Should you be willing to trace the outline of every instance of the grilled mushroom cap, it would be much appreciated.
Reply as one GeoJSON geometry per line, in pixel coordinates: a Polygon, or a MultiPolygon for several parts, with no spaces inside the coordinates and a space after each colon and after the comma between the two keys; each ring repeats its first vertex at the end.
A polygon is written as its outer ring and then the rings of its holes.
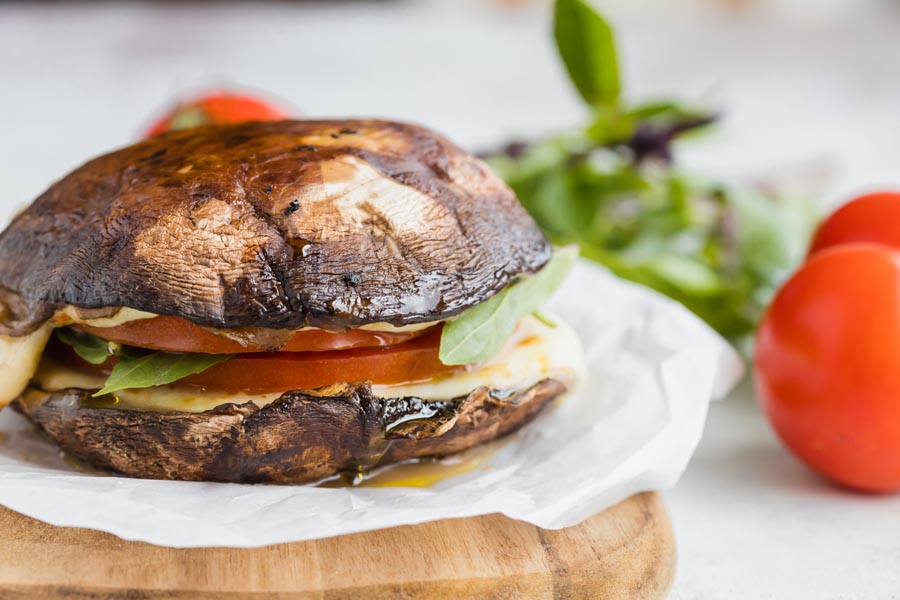
{"type": "Polygon", "coordinates": [[[307,326],[338,330],[378,321],[399,325],[443,319],[486,300],[519,274],[536,271],[548,261],[551,247],[508,188],[480,161],[423,127],[383,121],[351,120],[347,121],[294,121],[215,126],[169,133],[95,159],[53,185],[0,235],[0,333],[17,335],[32,329],[64,305],[92,308],[124,306],[222,328],[253,327],[292,329],[307,326]]]}
{"type": "Polygon", "coordinates": [[[418,457],[448,455],[508,434],[532,420],[548,403],[566,389],[558,380],[546,379],[511,396],[482,387],[455,401],[428,401],[415,398],[381,398],[373,395],[368,385],[341,384],[317,392],[291,391],[261,409],[251,402],[241,405],[227,404],[202,413],[141,411],[91,407],[81,403],[91,397],[88,391],[72,389],[51,393],[30,390],[13,405],[42,427],[64,451],[92,465],[134,477],[168,479],[240,482],[302,483],[319,480],[342,471],[352,472],[418,457]]]}

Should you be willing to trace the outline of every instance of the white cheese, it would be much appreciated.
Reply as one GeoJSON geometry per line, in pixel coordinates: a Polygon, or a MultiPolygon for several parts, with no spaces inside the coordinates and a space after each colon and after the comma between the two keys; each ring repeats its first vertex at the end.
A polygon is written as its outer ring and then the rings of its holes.
{"type": "Polygon", "coordinates": [[[549,317],[555,325],[551,327],[530,316],[522,320],[502,351],[486,364],[436,380],[392,386],[373,385],[373,393],[383,397],[395,397],[412,396],[435,400],[450,399],[465,395],[480,386],[504,390],[517,390],[527,388],[548,376],[563,381],[571,388],[582,379],[585,369],[581,343],[574,331],[560,319],[549,317]]]}
{"type": "MultiPolygon", "coordinates": [[[[126,307],[121,308],[111,317],[92,319],[85,319],[79,316],[79,308],[68,306],[57,312],[51,320],[58,327],[76,324],[82,324],[100,328],[109,328],[118,326],[129,322],[154,318],[159,315],[126,307]]],[[[397,326],[386,323],[373,323],[360,326],[359,329],[371,331],[392,332],[413,332],[431,327],[442,321],[428,322],[397,326]]],[[[313,327],[305,327],[297,331],[304,331],[318,329],[313,327]]]]}
{"type": "MultiPolygon", "coordinates": [[[[93,319],[84,319],[76,307],[68,306],[54,314],[51,320],[33,333],[21,337],[0,336],[0,409],[18,397],[34,374],[41,360],[41,355],[54,327],[60,327],[76,324],[83,324],[99,328],[110,328],[134,321],[154,318],[158,315],[125,307],[119,309],[113,316],[93,319]]],[[[152,394],[165,407],[160,410],[187,410],[182,406],[201,405],[205,407],[216,400],[209,400],[209,393],[198,396],[187,396],[183,389],[173,389],[155,388],[152,394]]],[[[54,376],[80,380],[84,385],[68,385],[68,387],[101,388],[103,381],[96,385],[97,379],[72,371],[65,372],[60,368],[54,371],[54,376]]],[[[434,322],[397,327],[386,323],[377,323],[362,327],[369,330],[391,332],[412,331],[432,326],[434,322]]],[[[219,403],[228,401],[243,402],[250,400],[260,403],[271,402],[277,394],[272,398],[268,397],[239,395],[219,403]]],[[[149,390],[125,392],[126,396],[134,396],[136,404],[142,406],[148,403],[149,390]]],[[[199,407],[198,412],[207,409],[199,407]]]]}
{"type": "MultiPolygon", "coordinates": [[[[422,330],[433,326],[442,321],[433,321],[431,322],[419,323],[399,326],[395,326],[388,323],[374,323],[360,326],[359,329],[372,331],[389,332],[409,332],[422,330]]],[[[304,328],[307,329],[315,329],[313,328],[304,328]]]]}
{"type": "MultiPolygon", "coordinates": [[[[113,396],[118,399],[114,406],[121,408],[166,411],[201,412],[229,402],[240,404],[250,401],[263,406],[277,399],[282,393],[260,394],[254,395],[238,393],[232,394],[221,392],[204,391],[200,388],[173,384],[140,389],[118,391],[113,396]]],[[[66,367],[49,357],[45,357],[34,376],[34,382],[44,391],[57,391],[62,389],[75,388],[90,390],[97,390],[103,387],[105,378],[79,372],[66,367]]]]}
{"type": "Polygon", "coordinates": [[[156,315],[122,307],[113,317],[86,320],[79,317],[77,309],[70,306],[55,314],[53,318],[31,334],[15,337],[0,335],[0,409],[19,396],[37,369],[43,351],[55,326],[61,326],[76,323],[84,323],[96,327],[113,327],[131,321],[155,317],[156,315]]]}
{"type": "Polygon", "coordinates": [[[109,328],[119,326],[129,322],[154,318],[158,315],[151,313],[137,310],[126,307],[119,308],[113,316],[109,317],[90,319],[82,318],[79,314],[79,309],[72,306],[68,306],[55,314],[51,320],[54,325],[60,327],[75,324],[82,324],[100,328],[109,328]]]}
{"type": "Polygon", "coordinates": [[[41,355],[52,331],[52,325],[47,324],[28,335],[17,337],[0,336],[0,408],[8,404],[20,395],[27,385],[39,363],[41,355]]]}
{"type": "MultiPolygon", "coordinates": [[[[532,317],[525,317],[501,353],[486,364],[435,380],[398,385],[373,385],[373,394],[384,397],[415,396],[432,400],[446,400],[466,395],[480,386],[513,391],[527,388],[545,378],[554,378],[562,381],[572,390],[583,377],[585,367],[580,341],[572,329],[562,321],[553,318],[555,326],[551,327],[532,317]]],[[[280,397],[279,393],[260,395],[231,394],[193,389],[175,384],[139,390],[124,390],[116,393],[118,407],[148,410],[174,410],[188,412],[201,412],[227,402],[241,403],[251,401],[262,407],[280,397]]],[[[33,379],[45,392],[69,388],[98,389],[103,386],[104,379],[83,374],[65,367],[48,358],[44,360],[33,379]]]]}

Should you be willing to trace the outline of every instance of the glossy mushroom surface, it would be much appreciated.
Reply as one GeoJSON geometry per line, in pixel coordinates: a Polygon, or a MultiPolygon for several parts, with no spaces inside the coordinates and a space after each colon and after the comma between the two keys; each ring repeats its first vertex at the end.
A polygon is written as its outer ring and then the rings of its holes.
{"type": "Polygon", "coordinates": [[[204,127],[162,135],[93,160],[50,187],[0,235],[0,333],[16,336],[33,329],[64,305],[90,308],[123,307],[185,318],[195,323],[220,328],[257,327],[293,330],[307,325],[336,331],[378,321],[399,325],[445,319],[486,300],[520,274],[538,271],[550,257],[551,246],[508,188],[480,161],[431,131],[415,125],[370,120],[264,122],[204,127]]]}

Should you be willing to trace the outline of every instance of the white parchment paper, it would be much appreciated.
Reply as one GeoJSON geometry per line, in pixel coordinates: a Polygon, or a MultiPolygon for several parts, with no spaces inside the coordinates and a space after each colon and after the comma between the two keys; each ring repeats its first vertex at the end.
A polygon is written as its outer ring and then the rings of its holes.
{"type": "Polygon", "coordinates": [[[484,465],[426,488],[334,488],[156,481],[78,473],[20,416],[7,409],[0,413],[0,504],[50,524],[98,529],[124,538],[175,547],[225,546],[248,547],[318,538],[440,519],[499,513],[552,530],[573,525],[639,491],[668,488],[677,482],[700,438],[710,400],[725,395],[744,373],[739,356],[715,333],[682,306],[643,287],[621,281],[597,266],[581,262],[547,307],[573,325],[584,342],[589,375],[583,387],[508,440],[484,465]]]}

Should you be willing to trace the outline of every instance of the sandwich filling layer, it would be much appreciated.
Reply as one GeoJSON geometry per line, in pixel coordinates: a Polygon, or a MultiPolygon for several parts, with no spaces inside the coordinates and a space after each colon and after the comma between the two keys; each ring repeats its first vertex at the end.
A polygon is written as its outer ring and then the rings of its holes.
{"type": "MultiPolygon", "coordinates": [[[[570,388],[582,377],[584,368],[580,342],[572,329],[559,319],[548,317],[541,320],[528,316],[522,320],[500,353],[486,363],[429,380],[387,385],[372,385],[373,394],[382,397],[417,397],[432,400],[447,400],[463,396],[482,386],[492,389],[515,391],[528,388],[544,378],[556,379],[570,388]]],[[[242,403],[250,401],[261,407],[279,398],[283,392],[256,394],[216,391],[195,386],[175,383],[151,388],[122,390],[97,399],[97,406],[105,405],[123,409],[203,412],[225,403],[242,403]]],[[[73,388],[95,390],[103,387],[105,378],[79,371],[48,355],[42,362],[33,377],[33,386],[47,392],[73,388]]]]}
{"type": "Polygon", "coordinates": [[[178,317],[160,316],[128,309],[82,309],[67,307],[30,335],[17,338],[0,338],[0,366],[13,375],[0,384],[0,407],[12,401],[32,382],[31,389],[46,392],[75,389],[92,392],[91,401],[96,405],[141,410],[201,412],[226,403],[252,402],[261,408],[289,391],[315,391],[342,384],[369,384],[377,396],[391,398],[413,397],[440,401],[463,397],[479,387],[513,393],[551,378],[570,388],[583,371],[581,349],[576,335],[562,321],[535,313],[565,276],[578,254],[574,247],[561,248],[538,274],[523,278],[485,302],[448,321],[437,321],[414,327],[356,328],[337,332],[305,327],[298,330],[258,328],[219,329],[202,326],[178,317]]]}

